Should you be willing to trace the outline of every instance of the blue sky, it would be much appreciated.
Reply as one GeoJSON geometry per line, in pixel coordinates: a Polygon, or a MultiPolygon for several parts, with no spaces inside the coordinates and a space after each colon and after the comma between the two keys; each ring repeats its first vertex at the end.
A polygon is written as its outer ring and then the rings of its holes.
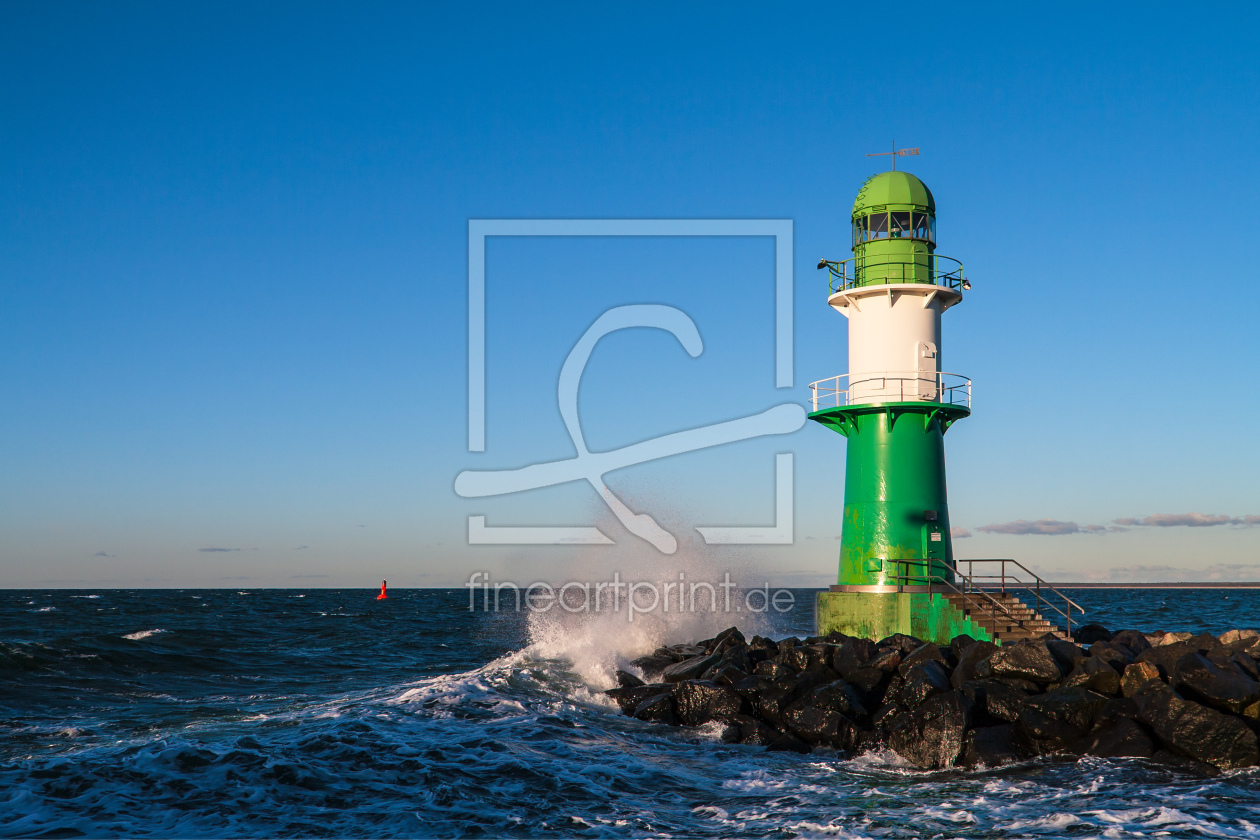
{"type": "MultiPolygon", "coordinates": [[[[583,378],[580,415],[591,449],[608,449],[806,399],[808,382],[845,371],[845,320],[827,307],[818,257],[846,258],[851,198],[892,141],[923,150],[910,167],[937,195],[940,251],[965,262],[975,289],[944,321],[943,364],[975,380],[974,414],[946,437],[952,522],[973,534],[955,543],[958,557],[1016,557],[1059,579],[1253,578],[1260,567],[1260,445],[1256,445],[1255,324],[1257,136],[1260,128],[1260,27],[1245,3],[1194,15],[1176,4],[879,7],[637,4],[632,6],[349,4],[9,4],[0,11],[0,546],[0,585],[171,586],[459,585],[472,570],[529,579],[659,565],[581,482],[491,499],[460,499],[452,488],[460,470],[517,467],[574,455],[556,405],[556,377],[570,347],[603,310],[628,303],[670,304],[691,316],[706,346],[693,360],[663,331],[633,330],[603,339],[583,378]],[[772,239],[492,239],[487,250],[487,451],[467,452],[467,234],[469,218],[692,218],[792,220],[794,256],[794,389],[774,388],[772,239]],[[469,514],[499,525],[601,525],[616,546],[519,548],[467,545],[469,514]]],[[[608,474],[609,486],[680,535],[678,562],[821,585],[835,574],[845,441],[812,423],[794,434],[694,452],[608,474]],[[775,452],[795,453],[793,545],[722,550],[697,544],[695,525],[770,525],[774,517],[773,466],[775,452]]]]}

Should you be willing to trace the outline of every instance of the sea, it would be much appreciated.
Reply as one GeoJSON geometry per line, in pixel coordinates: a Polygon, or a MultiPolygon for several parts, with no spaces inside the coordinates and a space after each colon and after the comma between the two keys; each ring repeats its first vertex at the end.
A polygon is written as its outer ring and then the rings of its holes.
{"type": "MultiPolygon", "coordinates": [[[[762,748],[722,744],[715,729],[673,728],[626,718],[603,695],[619,666],[659,645],[705,638],[730,625],[777,638],[812,634],[814,590],[795,590],[795,608],[723,621],[727,614],[639,615],[471,609],[468,589],[393,590],[387,600],[375,600],[376,590],[0,590],[0,837],[480,837],[1177,838],[1260,837],[1260,770],[1244,770],[1207,778],[1143,760],[1049,757],[991,769],[922,772],[907,768],[893,754],[769,753],[762,748]]],[[[1260,626],[1260,592],[1207,590],[1078,590],[1067,593],[1088,610],[1087,618],[1115,629],[1209,631],[1260,626]]]]}

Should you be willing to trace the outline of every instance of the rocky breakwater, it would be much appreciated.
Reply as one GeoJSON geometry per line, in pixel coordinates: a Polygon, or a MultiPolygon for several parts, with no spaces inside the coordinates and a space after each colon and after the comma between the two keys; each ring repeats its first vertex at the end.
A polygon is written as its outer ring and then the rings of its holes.
{"type": "Polygon", "coordinates": [[[735,627],[700,643],[661,648],[618,673],[620,687],[606,691],[628,716],[671,725],[719,727],[722,741],[804,753],[821,748],[857,753],[889,747],[914,767],[993,766],[1030,757],[1057,754],[1147,758],[1209,773],[1260,764],[1260,665],[1260,632],[1234,630],[1220,636],[1107,630],[1096,624],[1078,629],[1074,643],[1048,637],[1001,646],[959,635],[946,647],[898,634],[876,642],[834,634],[824,637],[747,640],[735,627]]]}

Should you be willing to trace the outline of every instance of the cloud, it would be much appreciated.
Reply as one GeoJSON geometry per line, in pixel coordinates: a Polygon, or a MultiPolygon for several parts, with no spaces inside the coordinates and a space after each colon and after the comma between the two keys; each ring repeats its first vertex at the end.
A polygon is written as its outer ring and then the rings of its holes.
{"type": "Polygon", "coordinates": [[[1260,525],[1260,515],[1247,515],[1234,520],[1234,524],[1239,524],[1249,526],[1256,525],[1260,525]]]}
{"type": "Polygon", "coordinates": [[[1081,532],[1092,533],[1103,533],[1109,530],[1107,526],[1099,525],[1087,525],[1081,527],[1081,532]]]}
{"type": "Polygon", "coordinates": [[[1080,533],[1082,529],[1076,522],[1065,522],[1048,519],[1042,519],[1035,521],[1019,520],[1012,522],[988,525],[977,528],[981,532],[1012,535],[1060,535],[1080,533]]]}
{"type": "Polygon", "coordinates": [[[110,554],[103,551],[98,551],[92,556],[99,557],[112,558],[117,555],[110,554]]]}
{"type": "Polygon", "coordinates": [[[290,576],[293,578],[326,578],[330,576],[326,574],[298,574],[290,576]]]}
{"type": "Polygon", "coordinates": [[[955,539],[963,539],[972,537],[972,532],[965,528],[956,526],[951,528],[951,537],[955,539]]]}
{"type": "Polygon", "coordinates": [[[294,549],[295,551],[309,549],[309,546],[304,544],[304,545],[299,546],[294,549]]]}
{"type": "Polygon", "coordinates": [[[1221,515],[1197,513],[1184,513],[1180,514],[1157,514],[1141,518],[1125,518],[1115,520],[1116,524],[1123,526],[1176,527],[1206,527],[1231,524],[1260,524],[1260,517],[1250,516],[1239,518],[1232,518],[1226,515],[1221,515]]]}
{"type": "Polygon", "coordinates": [[[197,549],[200,552],[237,552],[242,550],[239,548],[210,547],[197,549]]]}

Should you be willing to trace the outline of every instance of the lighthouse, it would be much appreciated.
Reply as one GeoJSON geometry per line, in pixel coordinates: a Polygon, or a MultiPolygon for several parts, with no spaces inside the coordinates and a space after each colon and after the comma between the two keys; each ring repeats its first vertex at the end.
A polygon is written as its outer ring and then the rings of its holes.
{"type": "Polygon", "coordinates": [[[944,438],[953,424],[971,413],[971,382],[967,377],[945,371],[942,327],[945,314],[961,303],[970,286],[960,262],[937,253],[937,206],[931,190],[915,175],[894,169],[868,178],[859,190],[851,214],[853,258],[840,261],[822,260],[817,267],[829,270],[828,305],[848,321],[848,372],[811,383],[810,418],[847,438],[847,446],[838,583],[817,597],[817,622],[819,635],[834,631],[876,639],[900,632],[943,644],[964,631],[977,639],[990,636],[944,595],[956,578],[947,501],[944,438]]]}

